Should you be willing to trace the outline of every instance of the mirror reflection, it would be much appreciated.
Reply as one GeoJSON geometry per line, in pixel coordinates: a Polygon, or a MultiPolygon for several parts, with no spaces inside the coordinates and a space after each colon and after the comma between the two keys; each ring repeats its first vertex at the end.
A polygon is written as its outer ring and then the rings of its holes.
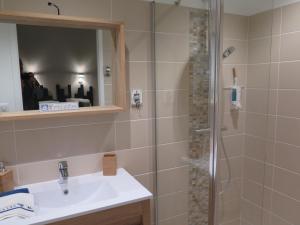
{"type": "Polygon", "coordinates": [[[81,107],[101,106],[113,104],[112,81],[114,74],[115,32],[108,30],[98,30],[56,27],[25,25],[0,23],[0,76],[2,84],[0,90],[0,112],[16,112],[26,110],[37,110],[41,109],[41,105],[51,103],[74,103],[81,107]]]}

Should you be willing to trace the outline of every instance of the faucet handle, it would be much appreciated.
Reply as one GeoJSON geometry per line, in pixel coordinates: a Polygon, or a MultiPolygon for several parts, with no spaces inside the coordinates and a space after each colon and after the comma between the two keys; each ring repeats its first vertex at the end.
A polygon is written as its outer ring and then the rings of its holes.
{"type": "Polygon", "coordinates": [[[2,161],[0,161],[0,173],[3,172],[7,171],[6,170],[5,163],[2,161]]]}
{"type": "Polygon", "coordinates": [[[67,169],[68,167],[67,161],[60,161],[58,164],[59,169],[67,169]]]}

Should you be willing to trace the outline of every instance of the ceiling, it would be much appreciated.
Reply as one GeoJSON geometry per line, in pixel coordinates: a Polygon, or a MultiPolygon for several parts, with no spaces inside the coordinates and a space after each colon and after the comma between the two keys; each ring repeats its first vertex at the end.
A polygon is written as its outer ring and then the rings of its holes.
{"type": "Polygon", "coordinates": [[[243,15],[248,16],[261,12],[272,9],[274,7],[276,8],[282,6],[297,2],[299,2],[300,0],[224,0],[224,9],[226,13],[229,13],[243,15]]]}
{"type": "MultiPolygon", "coordinates": [[[[226,13],[238,14],[239,15],[250,16],[255,14],[261,12],[282,6],[297,2],[300,2],[300,0],[224,0],[224,9],[226,13]]],[[[180,5],[189,7],[198,8],[208,8],[208,2],[211,0],[182,0],[180,1],[180,5]]],[[[155,2],[163,3],[168,4],[175,4],[176,0],[155,0],[155,2]]],[[[144,0],[147,1],[153,1],[151,0],[144,0]]]]}

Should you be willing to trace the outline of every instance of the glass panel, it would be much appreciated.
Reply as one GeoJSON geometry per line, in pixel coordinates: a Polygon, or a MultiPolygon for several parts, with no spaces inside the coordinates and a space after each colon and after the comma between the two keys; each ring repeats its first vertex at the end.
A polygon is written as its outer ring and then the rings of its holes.
{"type": "Polygon", "coordinates": [[[158,184],[158,212],[157,216],[158,224],[164,225],[168,224],[177,225],[203,225],[208,224],[209,206],[209,170],[210,150],[209,99],[210,75],[209,70],[210,66],[209,57],[209,18],[208,3],[204,1],[197,1],[188,0],[184,1],[156,1],[155,8],[156,76],[157,136],[158,184]]]}
{"type": "Polygon", "coordinates": [[[260,225],[265,224],[264,217],[270,205],[270,187],[272,175],[268,164],[272,159],[274,128],[274,116],[275,105],[273,101],[275,94],[272,86],[276,76],[273,72],[276,68],[279,55],[278,51],[273,51],[279,47],[278,36],[279,29],[273,21],[273,0],[252,1],[224,0],[223,41],[223,69],[221,79],[220,99],[222,103],[221,112],[222,121],[220,125],[221,131],[218,165],[220,191],[217,206],[219,210],[217,216],[218,224],[226,224],[235,225],[239,224],[254,225],[260,225]]]}

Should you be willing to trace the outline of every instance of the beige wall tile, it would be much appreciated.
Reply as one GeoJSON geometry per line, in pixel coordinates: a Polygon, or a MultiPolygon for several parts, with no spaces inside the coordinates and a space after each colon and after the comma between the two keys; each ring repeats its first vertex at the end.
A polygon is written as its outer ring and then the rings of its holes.
{"type": "Polygon", "coordinates": [[[285,33],[289,32],[298,31],[300,30],[299,17],[300,7],[300,3],[295,3],[297,4],[291,4],[282,8],[282,32],[285,33]]]}
{"type": "Polygon", "coordinates": [[[295,146],[282,143],[276,143],[275,148],[274,159],[275,165],[279,166],[279,167],[287,169],[295,172],[300,173],[300,167],[299,160],[298,160],[300,156],[300,148],[295,146]]]}
{"type": "Polygon", "coordinates": [[[297,224],[300,220],[300,213],[299,215],[300,209],[300,202],[296,201],[295,201],[292,199],[282,195],[276,192],[274,192],[272,200],[273,200],[273,212],[282,218],[287,221],[291,224],[297,224]]]}
{"type": "Polygon", "coordinates": [[[183,115],[187,115],[189,112],[189,92],[184,90],[182,91],[158,91],[156,95],[157,99],[157,116],[160,117],[178,116],[183,115]]]}
{"type": "Polygon", "coordinates": [[[247,89],[246,94],[247,97],[246,102],[246,110],[247,112],[251,112],[263,114],[268,114],[269,110],[268,104],[269,102],[269,91],[265,89],[247,89]]]}
{"type": "Polygon", "coordinates": [[[276,137],[278,141],[295,145],[300,146],[300,121],[297,119],[292,118],[278,117],[277,122],[277,137],[276,137]]]}
{"type": "Polygon", "coordinates": [[[227,202],[229,202],[235,200],[240,200],[241,196],[241,179],[238,178],[238,179],[231,180],[233,181],[229,183],[227,181],[223,181],[221,184],[222,195],[221,193],[220,195],[220,201],[227,202]]]}
{"type": "MultiPolygon", "coordinates": [[[[242,155],[244,151],[244,135],[242,134],[237,134],[239,135],[235,135],[223,137],[224,144],[226,152],[229,158],[230,157],[235,157],[242,156],[242,155]]],[[[220,149],[221,158],[224,159],[224,154],[222,150],[220,149]]],[[[222,145],[219,147],[222,148],[222,145]]]]}
{"type": "Polygon", "coordinates": [[[260,114],[252,113],[247,113],[246,120],[246,133],[251,135],[256,136],[263,138],[274,138],[275,121],[275,117],[273,116],[260,114]]]}
{"type": "Polygon", "coordinates": [[[281,41],[280,43],[281,37],[279,36],[272,36],[271,51],[271,62],[279,62],[280,60],[280,53],[281,41]]]}
{"type": "Polygon", "coordinates": [[[167,219],[159,222],[159,225],[188,225],[188,214],[181,214],[183,215],[176,216],[172,218],[167,219]]]}
{"type": "Polygon", "coordinates": [[[158,144],[163,144],[175,142],[183,141],[188,139],[189,124],[189,120],[187,116],[183,116],[185,117],[164,118],[160,118],[157,123],[158,123],[157,129],[158,135],[157,133],[158,139],[158,144]]]}
{"type": "Polygon", "coordinates": [[[223,36],[224,34],[223,38],[226,39],[233,39],[244,40],[248,40],[248,17],[244,16],[237,15],[231,14],[226,14],[224,15],[223,36]]]}
{"type": "Polygon", "coordinates": [[[285,63],[281,63],[280,65],[279,74],[279,88],[282,89],[299,89],[300,87],[300,78],[299,74],[300,66],[300,62],[289,62],[285,63]]]}
{"type": "Polygon", "coordinates": [[[241,112],[236,112],[235,111],[228,113],[224,113],[224,116],[223,123],[226,130],[221,133],[225,136],[235,134],[239,134],[243,132],[245,128],[245,122],[244,124],[245,117],[245,113],[241,112]]]}
{"type": "Polygon", "coordinates": [[[274,189],[277,191],[289,196],[294,199],[298,200],[299,202],[300,198],[300,191],[299,187],[300,183],[300,175],[298,174],[296,174],[286,170],[278,168],[275,168],[274,173],[274,189]]]}
{"type": "Polygon", "coordinates": [[[65,159],[68,163],[69,176],[78,176],[87,174],[91,173],[95,173],[101,171],[102,171],[102,162],[103,154],[105,153],[98,153],[96,154],[89,154],[78,156],[68,157],[70,158],[65,159]]]}
{"type": "Polygon", "coordinates": [[[190,24],[189,15],[189,9],[185,7],[178,7],[171,4],[157,4],[156,7],[156,15],[155,19],[156,27],[156,32],[176,33],[185,34],[189,35],[189,28],[190,24]]]}
{"type": "Polygon", "coordinates": [[[286,116],[291,117],[300,117],[300,105],[298,104],[297,103],[300,97],[300,90],[279,90],[278,93],[278,115],[286,116]]]}
{"type": "MultiPolygon", "coordinates": [[[[60,7],[62,15],[74,16],[89,17],[100,18],[111,19],[110,11],[111,13],[111,7],[110,0],[85,0],[84,2],[80,0],[61,0],[56,2],[60,7]]],[[[7,10],[23,11],[43,13],[48,13],[55,14],[57,13],[55,9],[50,7],[47,5],[48,1],[46,0],[4,0],[4,9],[7,10]],[[22,4],[19,3],[22,2],[22,4]]]]}
{"type": "Polygon", "coordinates": [[[274,145],[273,141],[268,140],[260,138],[253,136],[246,135],[245,140],[245,156],[264,162],[267,161],[265,162],[273,163],[274,151],[274,145]]]}
{"type": "Polygon", "coordinates": [[[299,60],[300,58],[300,44],[299,40],[300,36],[300,33],[288,33],[290,34],[283,35],[281,38],[281,42],[280,46],[281,50],[280,59],[282,61],[288,61],[299,60]]]}
{"type": "Polygon", "coordinates": [[[167,63],[159,62],[156,64],[157,68],[157,72],[156,70],[157,76],[157,90],[165,90],[184,89],[188,89],[189,85],[189,63],[167,63]]]}
{"type": "Polygon", "coordinates": [[[261,224],[262,220],[262,214],[263,212],[259,206],[252,204],[249,202],[245,200],[242,200],[241,207],[241,219],[242,221],[246,221],[249,222],[244,224],[247,225],[245,224],[249,225],[256,224],[261,224]]]}
{"type": "Polygon", "coordinates": [[[130,174],[135,175],[139,175],[148,173],[153,172],[154,164],[153,148],[151,147],[144,147],[146,148],[142,148],[125,150],[118,151],[116,152],[118,160],[118,167],[126,169],[130,174]]]}
{"type": "Polygon", "coordinates": [[[136,89],[149,90],[153,90],[152,67],[153,66],[152,63],[148,62],[131,62],[127,65],[129,66],[128,70],[129,70],[128,76],[129,74],[129,81],[130,89],[136,89]]]}
{"type": "Polygon", "coordinates": [[[151,4],[148,2],[137,0],[128,0],[124,1],[116,0],[112,0],[112,19],[116,21],[123,21],[125,25],[125,29],[131,30],[150,31],[151,29],[150,24],[151,26],[151,4]]]}
{"type": "Polygon", "coordinates": [[[273,11],[270,10],[270,11],[263,12],[249,17],[249,39],[259,38],[264,37],[271,36],[272,32],[273,20],[273,11]]]}
{"type": "Polygon", "coordinates": [[[126,36],[127,60],[132,61],[151,61],[151,36],[150,32],[144,32],[130,31],[126,31],[125,34],[126,36]]]}
{"type": "Polygon", "coordinates": [[[188,163],[184,160],[188,159],[189,144],[186,140],[185,142],[171,143],[172,144],[159,145],[157,155],[158,153],[157,161],[158,159],[158,170],[171,169],[171,168],[180,167],[185,165],[188,163]]]}
{"type": "Polygon", "coordinates": [[[223,43],[223,51],[224,51],[229,47],[234,46],[235,48],[235,50],[231,56],[223,60],[223,63],[226,64],[247,64],[247,57],[248,47],[248,43],[247,41],[229,40],[224,40],[223,43]]]}
{"type": "Polygon", "coordinates": [[[74,126],[58,128],[18,131],[16,133],[16,144],[19,163],[23,163],[35,161],[49,160],[50,159],[61,158],[78,155],[88,154],[100,152],[110,151],[115,149],[114,142],[114,137],[115,129],[113,124],[109,123],[107,124],[90,125],[80,126],[74,126]]]}
{"type": "Polygon", "coordinates": [[[264,215],[264,224],[267,225],[290,225],[289,223],[278,216],[270,212],[265,212],[264,215]]]}
{"type": "Polygon", "coordinates": [[[272,167],[264,164],[264,162],[260,162],[252,159],[250,158],[245,158],[244,161],[244,179],[246,179],[256,183],[263,184],[268,187],[271,187],[272,181],[272,176],[273,172],[272,171],[272,167]]]}
{"type": "Polygon", "coordinates": [[[116,125],[116,149],[119,150],[144,147],[153,145],[152,125],[153,121],[151,120],[136,120],[138,121],[133,121],[117,122],[116,125]]]}
{"type": "Polygon", "coordinates": [[[0,133],[8,131],[12,131],[13,129],[13,122],[7,121],[9,122],[3,121],[1,122],[0,123],[0,133]]]}
{"type": "Polygon", "coordinates": [[[183,167],[166,170],[160,171],[158,173],[158,195],[166,195],[171,193],[180,192],[178,191],[188,192],[189,188],[189,183],[190,179],[189,174],[189,167],[185,166],[187,167],[183,167]]]}
{"type": "Polygon", "coordinates": [[[189,60],[189,37],[184,35],[179,35],[167,34],[160,33],[156,34],[156,60],[162,62],[160,61],[167,62],[188,62],[189,60]]]}
{"type": "Polygon", "coordinates": [[[152,173],[148,173],[150,174],[146,174],[135,176],[135,177],[140,183],[152,193],[154,193],[154,174],[152,173]]]}
{"type": "Polygon", "coordinates": [[[17,156],[15,147],[15,143],[14,134],[15,133],[7,131],[9,132],[4,132],[0,133],[0,141],[1,145],[0,156],[0,161],[5,162],[5,164],[10,165],[15,165],[17,162],[17,156]]]}
{"type": "Polygon", "coordinates": [[[158,200],[158,218],[160,221],[163,220],[182,214],[187,213],[188,209],[188,193],[184,192],[179,192],[177,193],[159,197],[158,200]]]}
{"type": "Polygon", "coordinates": [[[265,209],[271,209],[271,190],[264,187],[263,184],[258,184],[254,182],[244,179],[243,188],[243,198],[244,198],[248,201],[256,205],[264,208],[265,209]],[[263,202],[262,200],[263,198],[263,202]]]}
{"type": "Polygon", "coordinates": [[[270,62],[271,56],[271,50],[272,42],[270,37],[266,38],[265,38],[250,40],[249,43],[248,62],[249,64],[266,63],[270,62]]]}
{"type": "Polygon", "coordinates": [[[269,64],[262,64],[258,65],[248,65],[247,68],[247,87],[252,88],[268,88],[270,85],[270,79],[271,65],[269,64]]]}
{"type": "Polygon", "coordinates": [[[240,200],[232,200],[234,201],[226,202],[222,205],[220,205],[222,212],[220,216],[220,220],[221,224],[227,224],[228,222],[232,222],[232,220],[237,220],[235,219],[239,218],[240,214],[241,203],[240,200]]]}
{"type": "Polygon", "coordinates": [[[19,185],[23,185],[52,180],[57,179],[59,178],[58,165],[59,160],[53,160],[49,161],[42,161],[28,164],[24,164],[18,165],[19,185]]]}
{"type": "MultiPolygon", "coordinates": [[[[237,178],[241,178],[242,164],[242,157],[235,157],[237,158],[232,158],[228,161],[230,161],[231,173],[231,178],[233,179],[237,178]]],[[[229,177],[227,163],[225,159],[221,159],[219,163],[220,171],[220,177],[221,181],[227,181],[227,180],[229,177]]]]}
{"type": "Polygon", "coordinates": [[[241,223],[240,219],[236,219],[236,220],[228,222],[223,223],[220,225],[241,225],[241,223]]]}

